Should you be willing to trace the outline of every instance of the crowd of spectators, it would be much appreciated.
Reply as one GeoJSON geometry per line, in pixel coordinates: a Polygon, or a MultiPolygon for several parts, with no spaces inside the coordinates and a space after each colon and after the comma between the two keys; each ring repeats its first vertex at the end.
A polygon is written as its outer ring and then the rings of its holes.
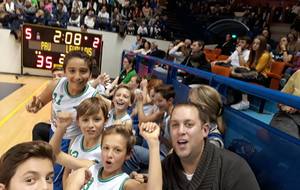
{"type": "Polygon", "coordinates": [[[166,23],[167,17],[162,14],[162,10],[157,0],[117,0],[115,1],[99,0],[42,0],[38,1],[34,0],[5,0],[0,3],[0,22],[4,28],[8,28],[12,30],[16,37],[20,34],[16,33],[24,22],[28,23],[45,25],[65,28],[69,25],[78,27],[83,26],[86,28],[116,32],[118,32],[123,36],[126,34],[130,34],[134,35],[139,34],[148,37],[163,39],[166,37],[166,23]]]}
{"type": "Polygon", "coordinates": [[[198,27],[203,27],[205,28],[214,22],[221,19],[234,19],[239,20],[248,26],[252,34],[251,36],[254,37],[258,35],[265,27],[269,26],[271,22],[282,22],[292,24],[295,22],[297,17],[300,17],[300,2],[292,6],[287,6],[279,5],[275,6],[268,4],[261,6],[252,6],[245,3],[236,3],[235,1],[231,1],[230,3],[222,1],[208,1],[186,0],[176,0],[174,4],[179,13],[179,17],[186,17],[191,23],[192,19],[197,26],[198,27]]]}

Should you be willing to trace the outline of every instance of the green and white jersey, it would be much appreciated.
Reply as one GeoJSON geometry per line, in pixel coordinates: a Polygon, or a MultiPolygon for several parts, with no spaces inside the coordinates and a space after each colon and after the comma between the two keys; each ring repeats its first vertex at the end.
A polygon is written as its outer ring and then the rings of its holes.
{"type": "Polygon", "coordinates": [[[128,174],[124,173],[120,173],[120,174],[114,176],[107,179],[101,179],[101,175],[103,170],[103,167],[99,164],[94,164],[96,165],[92,165],[89,169],[90,170],[92,174],[92,178],[91,179],[82,189],[83,190],[97,190],[101,189],[106,190],[123,190],[124,188],[123,189],[124,184],[129,177],[128,174]]]}
{"type": "Polygon", "coordinates": [[[129,120],[131,120],[131,118],[129,114],[127,113],[122,116],[122,117],[117,120],[116,118],[115,109],[111,109],[113,110],[110,110],[108,114],[108,118],[104,126],[104,128],[106,128],[112,125],[117,121],[125,122],[129,120]]]}
{"type": "Polygon", "coordinates": [[[91,97],[95,96],[97,93],[95,89],[91,86],[87,84],[83,92],[75,96],[70,95],[68,91],[68,81],[66,77],[62,77],[59,81],[53,92],[52,97],[52,106],[51,123],[51,127],[54,132],[56,128],[55,125],[55,121],[57,113],[63,111],[72,113],[73,119],[73,120],[72,124],[68,127],[66,132],[63,138],[66,139],[73,139],[80,134],[82,134],[78,126],[77,128],[76,121],[76,107],[84,100],[91,97]]]}
{"type": "Polygon", "coordinates": [[[89,149],[84,149],[83,143],[84,141],[84,136],[81,134],[75,138],[69,149],[69,154],[74,157],[76,158],[90,160],[95,161],[95,163],[99,163],[101,162],[101,158],[100,156],[101,152],[101,148],[100,144],[97,144],[93,147],[89,149]]]}

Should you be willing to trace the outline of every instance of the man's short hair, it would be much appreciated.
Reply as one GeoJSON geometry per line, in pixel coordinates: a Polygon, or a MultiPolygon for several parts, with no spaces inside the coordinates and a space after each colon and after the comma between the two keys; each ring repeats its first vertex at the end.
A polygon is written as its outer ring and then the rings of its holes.
{"type": "Polygon", "coordinates": [[[251,38],[248,36],[242,36],[238,38],[240,39],[238,40],[242,40],[246,41],[247,44],[251,44],[251,38]]]}

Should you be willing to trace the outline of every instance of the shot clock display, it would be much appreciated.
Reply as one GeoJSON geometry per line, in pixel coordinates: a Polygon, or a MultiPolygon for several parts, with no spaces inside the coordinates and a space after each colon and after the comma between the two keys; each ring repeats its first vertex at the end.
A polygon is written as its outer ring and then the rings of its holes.
{"type": "Polygon", "coordinates": [[[23,67],[26,67],[51,70],[54,66],[58,65],[62,66],[65,56],[68,52],[78,50],[86,52],[90,56],[94,57],[100,66],[101,59],[102,45],[102,39],[101,35],[94,34],[88,33],[84,33],[76,31],[72,31],[60,28],[56,28],[39,25],[24,24],[22,30],[22,63],[23,67]]]}

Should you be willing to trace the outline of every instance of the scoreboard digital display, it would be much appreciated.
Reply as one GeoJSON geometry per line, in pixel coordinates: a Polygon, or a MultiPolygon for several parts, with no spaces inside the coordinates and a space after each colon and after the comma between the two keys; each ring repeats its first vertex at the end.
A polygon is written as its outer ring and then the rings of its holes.
{"type": "Polygon", "coordinates": [[[50,70],[55,66],[62,66],[63,64],[65,55],[69,52],[78,50],[86,52],[91,57],[95,58],[100,67],[102,48],[102,36],[100,35],[88,33],[84,33],[77,31],[72,31],[60,28],[49,27],[41,25],[24,24],[22,30],[22,66],[25,67],[50,70]]]}

